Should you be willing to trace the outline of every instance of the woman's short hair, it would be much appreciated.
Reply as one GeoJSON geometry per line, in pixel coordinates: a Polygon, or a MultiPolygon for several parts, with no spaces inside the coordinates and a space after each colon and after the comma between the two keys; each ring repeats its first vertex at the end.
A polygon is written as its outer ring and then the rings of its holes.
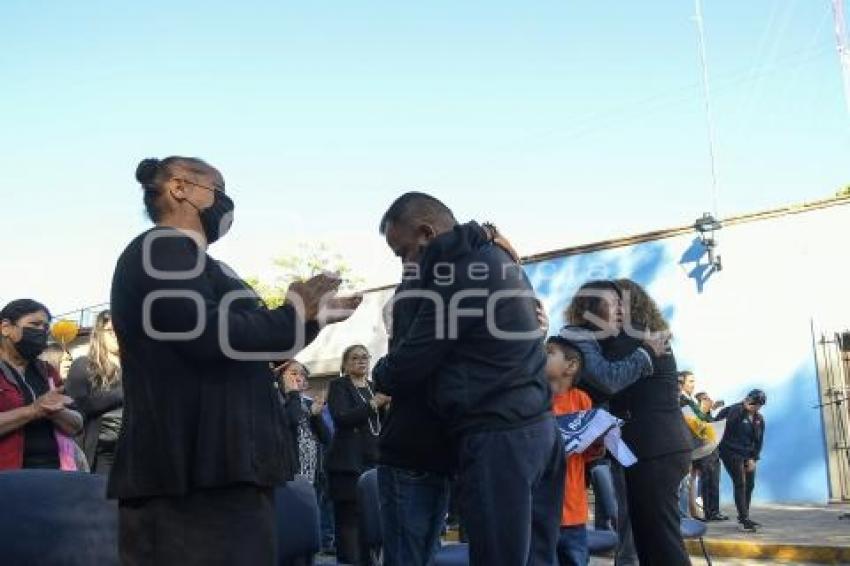
{"type": "Polygon", "coordinates": [[[347,347],[344,351],[342,355],[340,371],[341,373],[345,373],[345,367],[350,357],[355,350],[360,349],[364,350],[369,355],[369,350],[364,345],[360,344],[354,344],[347,347]]]}

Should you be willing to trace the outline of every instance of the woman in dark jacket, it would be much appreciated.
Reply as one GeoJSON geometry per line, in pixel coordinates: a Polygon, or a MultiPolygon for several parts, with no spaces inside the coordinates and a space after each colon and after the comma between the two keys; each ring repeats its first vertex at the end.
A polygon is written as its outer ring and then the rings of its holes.
{"type": "MultiPolygon", "coordinates": [[[[594,331],[607,330],[609,335],[600,339],[598,345],[606,359],[611,362],[633,360],[639,350],[651,360],[650,370],[643,366],[628,374],[604,375],[589,362],[578,386],[589,390],[597,401],[607,400],[611,412],[626,422],[623,428],[623,438],[638,458],[638,462],[625,470],[625,487],[629,517],[640,564],[674,566],[691,564],[680,533],[678,506],[678,486],[688,472],[693,445],[680,411],[676,361],[671,351],[654,342],[651,347],[644,347],[645,330],[664,337],[668,327],[656,304],[640,286],[628,279],[615,282],[592,282],[581,289],[568,312],[570,322],[594,331]]],[[[576,342],[585,355],[586,343],[576,342]]]]}
{"type": "Polygon", "coordinates": [[[744,530],[755,531],[760,524],[750,519],[749,512],[751,498],[754,486],[757,461],[759,460],[765,432],[765,421],[759,410],[766,404],[766,395],[761,389],[753,389],[742,402],[723,409],[718,415],[717,420],[726,418],[726,426],[719,450],[721,459],[733,483],[734,498],[739,522],[744,530]]]}
{"type": "Polygon", "coordinates": [[[304,477],[314,485],[322,477],[322,448],[330,442],[331,434],[322,416],[324,404],[320,398],[311,399],[303,394],[306,389],[309,373],[305,366],[293,359],[285,362],[276,369],[279,386],[282,392],[281,398],[287,417],[287,422],[292,439],[292,446],[296,447],[298,474],[304,477]]]}
{"type": "Polygon", "coordinates": [[[77,359],[71,367],[66,383],[66,393],[73,398],[85,421],[85,427],[79,439],[92,473],[108,475],[112,467],[123,414],[123,393],[118,343],[113,329],[110,311],[104,311],[98,314],[92,331],[88,355],[77,359]]]}
{"type": "Polygon", "coordinates": [[[208,247],[226,234],[233,220],[234,203],[226,193],[222,173],[200,159],[174,156],[164,159],[143,159],[136,171],[146,209],[155,226],[131,240],[118,259],[112,281],[111,310],[120,348],[124,405],[123,420],[107,491],[108,497],[118,499],[119,552],[123,563],[196,564],[272,564],[276,556],[274,488],[292,478],[294,462],[277,390],[268,360],[292,356],[316,337],[320,319],[329,323],[345,320],[360,299],[335,297],[341,280],[325,274],[290,285],[285,305],[269,309],[241,278],[207,253],[208,247]]]}
{"type": "Polygon", "coordinates": [[[363,345],[353,345],[346,349],[342,357],[342,376],[331,382],[328,394],[328,404],[334,424],[335,431],[326,462],[330,495],[334,503],[334,510],[338,560],[343,563],[358,564],[367,557],[361,548],[357,524],[356,485],[361,473],[376,466],[378,457],[378,443],[384,406],[389,402],[389,397],[380,393],[374,393],[367,379],[370,367],[370,354],[363,345]]]}

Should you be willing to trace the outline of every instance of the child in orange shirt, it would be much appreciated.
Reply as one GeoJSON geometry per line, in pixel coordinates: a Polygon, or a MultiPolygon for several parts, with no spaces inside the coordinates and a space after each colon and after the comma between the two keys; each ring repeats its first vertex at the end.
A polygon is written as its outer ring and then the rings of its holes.
{"type": "MultiPolygon", "coordinates": [[[[561,522],[561,532],[558,545],[558,558],[560,566],[587,566],[589,559],[586,526],[588,518],[588,504],[585,483],[585,463],[594,457],[588,451],[583,454],[572,454],[567,457],[567,466],[561,522]]],[[[557,336],[552,336],[547,341],[546,347],[547,355],[546,373],[554,393],[553,402],[553,411],[556,416],[590,409],[592,404],[588,395],[580,390],[573,388],[574,381],[581,368],[582,361],[580,353],[567,341],[557,336]]]]}

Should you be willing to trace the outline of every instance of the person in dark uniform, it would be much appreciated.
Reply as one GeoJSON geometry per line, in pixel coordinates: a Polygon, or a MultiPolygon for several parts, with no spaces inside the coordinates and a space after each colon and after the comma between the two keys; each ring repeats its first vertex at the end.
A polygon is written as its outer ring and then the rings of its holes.
{"type": "Polygon", "coordinates": [[[754,489],[757,464],[760,457],[765,431],[765,420],[760,410],[766,403],[766,393],[759,389],[752,389],[742,402],[722,409],[716,418],[721,419],[725,418],[727,422],[723,438],[720,445],[720,458],[733,483],[734,498],[739,522],[745,531],[754,531],[761,525],[750,518],[749,513],[752,494],[754,489]]]}
{"type": "Polygon", "coordinates": [[[142,160],[136,171],[146,210],[155,226],[132,240],[118,259],[112,282],[111,303],[113,327],[118,338],[124,395],[123,421],[108,486],[108,497],[119,500],[119,551],[123,565],[212,565],[272,564],[276,561],[274,487],[294,477],[294,453],[269,361],[290,357],[318,334],[321,319],[328,323],[346,319],[361,299],[335,297],[340,281],[337,276],[323,275],[291,285],[285,305],[270,310],[234,272],[207,254],[207,248],[225,234],[232,223],[233,201],[225,193],[225,182],[219,171],[198,158],[175,157],[142,160]]]}

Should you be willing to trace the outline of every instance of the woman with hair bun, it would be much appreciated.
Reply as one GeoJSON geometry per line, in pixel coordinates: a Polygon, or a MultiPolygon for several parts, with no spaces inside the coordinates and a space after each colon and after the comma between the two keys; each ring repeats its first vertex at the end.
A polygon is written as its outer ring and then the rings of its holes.
{"type": "Polygon", "coordinates": [[[137,166],[136,177],[142,187],[144,208],[155,225],[130,242],[118,260],[113,277],[111,298],[112,320],[119,344],[124,396],[123,420],[107,494],[119,500],[119,550],[123,564],[272,564],[276,562],[274,488],[294,477],[294,451],[268,361],[292,356],[317,336],[320,321],[331,323],[346,319],[359,303],[359,297],[336,298],[340,278],[324,274],[291,286],[284,306],[268,309],[246,283],[207,253],[207,247],[226,235],[233,222],[234,201],[226,194],[224,177],[216,168],[197,158],[174,156],[163,159],[145,159],[137,166]]]}

